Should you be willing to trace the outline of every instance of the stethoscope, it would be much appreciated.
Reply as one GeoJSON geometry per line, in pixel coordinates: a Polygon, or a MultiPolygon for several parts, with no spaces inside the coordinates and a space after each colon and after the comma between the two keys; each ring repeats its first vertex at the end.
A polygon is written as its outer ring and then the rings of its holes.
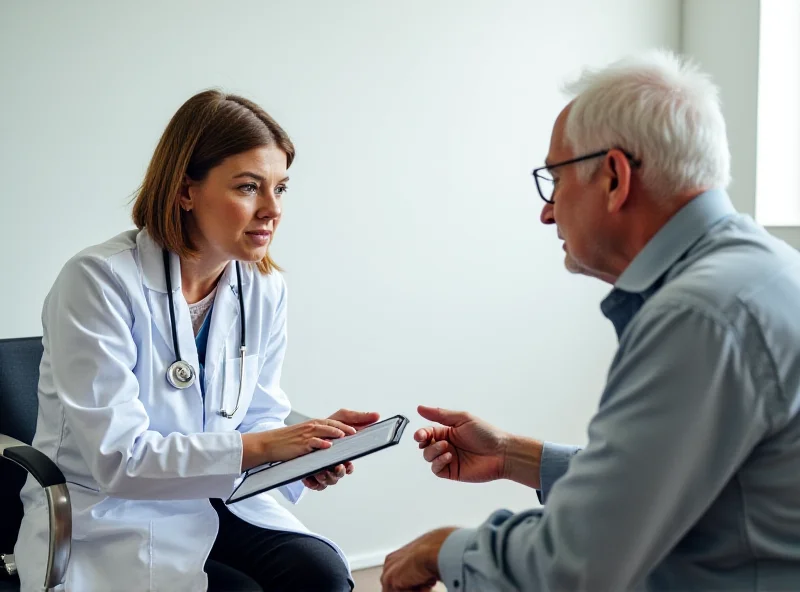
{"type": "MultiPolygon", "coordinates": [[[[176,359],[169,367],[166,374],[167,381],[176,389],[186,389],[194,384],[196,377],[196,372],[192,365],[182,359],[178,342],[173,300],[169,256],[169,252],[164,248],[163,255],[168,298],[172,337],[176,359]]],[[[245,312],[241,284],[241,275],[239,262],[235,261],[237,280],[237,290],[240,308],[240,322],[241,328],[240,353],[241,361],[240,366],[239,387],[235,407],[232,412],[227,412],[224,408],[224,399],[218,414],[228,419],[233,417],[239,408],[243,384],[246,352],[245,329],[245,312]]]]}

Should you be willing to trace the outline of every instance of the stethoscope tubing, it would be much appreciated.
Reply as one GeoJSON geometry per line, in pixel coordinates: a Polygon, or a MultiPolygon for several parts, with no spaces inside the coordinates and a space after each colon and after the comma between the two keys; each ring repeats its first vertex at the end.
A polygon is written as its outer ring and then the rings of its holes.
{"type": "MultiPolygon", "coordinates": [[[[191,365],[183,359],[180,353],[174,309],[169,253],[167,249],[163,249],[163,257],[168,300],[172,339],[176,359],[168,368],[166,377],[168,382],[177,389],[184,389],[190,387],[195,381],[196,371],[191,365]]],[[[232,412],[227,412],[223,407],[219,410],[219,414],[228,419],[233,417],[239,408],[244,377],[244,369],[246,354],[246,322],[242,286],[240,264],[235,260],[235,265],[237,280],[237,292],[240,308],[240,367],[239,386],[235,408],[232,412]]]]}

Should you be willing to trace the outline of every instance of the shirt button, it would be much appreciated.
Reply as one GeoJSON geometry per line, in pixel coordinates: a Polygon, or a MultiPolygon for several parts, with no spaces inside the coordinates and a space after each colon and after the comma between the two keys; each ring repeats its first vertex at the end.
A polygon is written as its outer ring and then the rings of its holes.
{"type": "Polygon", "coordinates": [[[456,589],[458,589],[460,585],[460,584],[459,580],[455,580],[453,583],[453,587],[456,589]]]}

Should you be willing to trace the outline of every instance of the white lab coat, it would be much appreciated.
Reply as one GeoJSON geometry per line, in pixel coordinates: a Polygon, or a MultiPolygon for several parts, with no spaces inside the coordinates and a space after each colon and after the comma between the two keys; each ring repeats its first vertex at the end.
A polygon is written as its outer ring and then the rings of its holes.
{"type": "MultiPolygon", "coordinates": [[[[68,481],[73,511],[72,555],[66,579],[66,591],[199,591],[208,587],[203,568],[218,531],[218,518],[208,498],[227,498],[240,478],[242,451],[241,433],[280,428],[291,407],[279,384],[286,343],[286,287],[279,272],[265,276],[249,265],[242,265],[242,286],[246,317],[247,354],[241,405],[232,420],[218,414],[219,409],[233,410],[238,390],[240,327],[235,267],[231,262],[220,279],[212,313],[205,365],[205,401],[198,381],[186,390],[176,390],[166,380],[167,367],[175,360],[162,252],[145,231],[129,231],[76,255],[64,266],[43,307],[44,354],[40,369],[38,423],[33,445],[58,464],[68,481]]],[[[47,505],[38,485],[30,478],[21,492],[25,510],[15,554],[24,591],[41,587],[48,550],[47,505]]],[[[267,528],[308,533],[303,524],[266,493],[229,506],[232,513],[253,524],[267,528]]],[[[199,364],[188,306],[182,294],[179,257],[171,254],[171,270],[178,338],[182,357],[197,369],[199,364]]],[[[305,489],[301,482],[280,488],[287,500],[296,503],[305,489]]]]}

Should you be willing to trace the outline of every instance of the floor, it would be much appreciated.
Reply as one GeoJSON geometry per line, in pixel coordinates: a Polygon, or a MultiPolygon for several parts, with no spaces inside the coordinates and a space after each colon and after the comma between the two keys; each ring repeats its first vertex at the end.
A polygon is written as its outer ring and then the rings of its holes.
{"type": "MultiPolygon", "coordinates": [[[[371,568],[372,569],[361,570],[354,572],[355,585],[355,592],[381,592],[380,579],[381,567],[371,568]]],[[[433,589],[437,592],[445,592],[446,588],[440,583],[433,589]]]]}

